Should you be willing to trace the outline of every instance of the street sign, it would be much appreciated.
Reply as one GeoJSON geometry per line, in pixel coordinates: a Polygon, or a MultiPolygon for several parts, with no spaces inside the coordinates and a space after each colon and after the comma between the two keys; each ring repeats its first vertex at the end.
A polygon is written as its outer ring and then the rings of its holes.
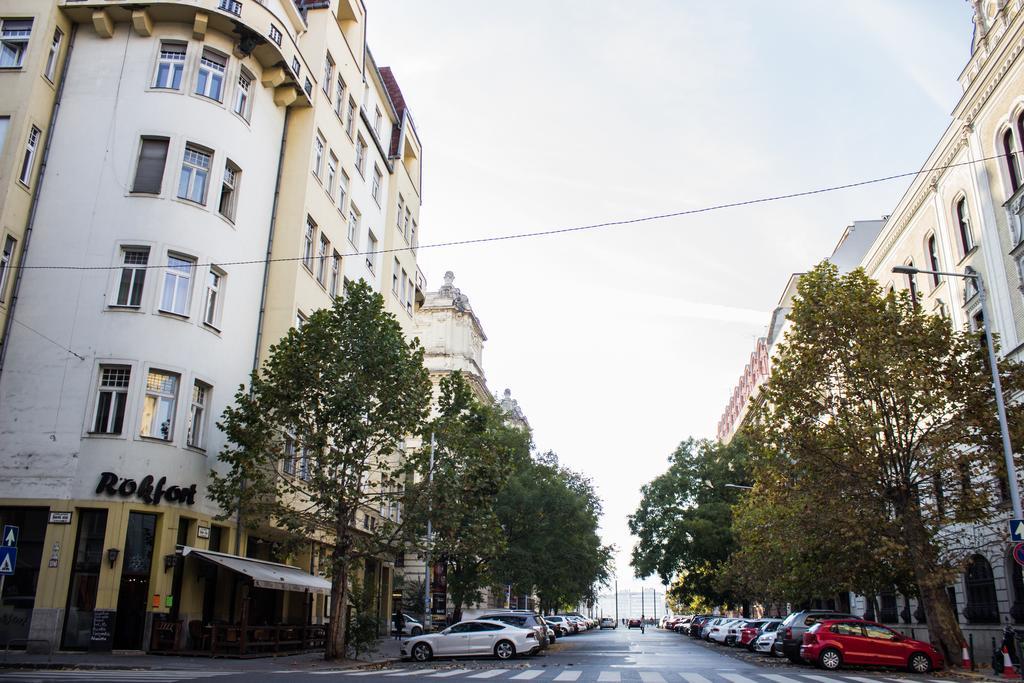
{"type": "Polygon", "coordinates": [[[1020,565],[1024,566],[1024,543],[1019,543],[1014,546],[1012,553],[1015,560],[1020,565]]]}
{"type": "Polygon", "coordinates": [[[1009,522],[1010,536],[1010,540],[1015,543],[1020,542],[1024,542],[1024,519],[1011,519],[1009,522]]]}
{"type": "Polygon", "coordinates": [[[51,524],[70,524],[72,520],[72,512],[50,512],[48,522],[51,524]]]}
{"type": "Polygon", "coordinates": [[[0,546],[0,577],[4,576],[13,575],[15,569],[17,557],[17,547],[0,546]]]}
{"type": "Polygon", "coordinates": [[[20,530],[18,526],[10,525],[4,525],[2,535],[0,535],[0,545],[7,547],[15,547],[17,546],[20,530]]]}

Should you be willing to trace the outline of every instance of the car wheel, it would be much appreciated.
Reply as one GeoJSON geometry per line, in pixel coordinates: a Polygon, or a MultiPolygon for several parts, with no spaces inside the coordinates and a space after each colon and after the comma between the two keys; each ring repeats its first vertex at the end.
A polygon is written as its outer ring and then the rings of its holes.
{"type": "Polygon", "coordinates": [[[515,647],[513,643],[507,640],[502,640],[495,645],[494,654],[499,660],[506,660],[512,658],[515,654],[515,647]]]}
{"type": "Polygon", "coordinates": [[[930,658],[926,655],[922,653],[913,653],[908,660],[908,668],[910,672],[919,673],[926,673],[930,671],[932,667],[930,658]]]}
{"type": "Polygon", "coordinates": [[[420,642],[414,645],[411,651],[412,658],[416,661],[421,662],[429,661],[432,657],[432,649],[428,644],[420,642]]]}
{"type": "Polygon", "coordinates": [[[412,631],[411,629],[411,634],[413,637],[418,636],[422,634],[422,628],[418,627],[413,627],[412,631]]]}
{"type": "Polygon", "coordinates": [[[839,651],[833,648],[827,648],[820,653],[817,662],[820,667],[827,670],[834,670],[839,668],[841,664],[841,655],[839,651]]]}

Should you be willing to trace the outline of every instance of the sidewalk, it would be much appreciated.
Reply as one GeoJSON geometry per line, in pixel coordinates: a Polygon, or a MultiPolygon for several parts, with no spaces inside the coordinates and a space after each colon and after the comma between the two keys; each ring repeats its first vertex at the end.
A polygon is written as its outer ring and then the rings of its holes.
{"type": "Polygon", "coordinates": [[[0,651],[0,669],[22,668],[43,669],[110,669],[243,672],[248,671],[309,671],[350,669],[384,664],[400,657],[400,641],[388,637],[378,640],[376,652],[362,655],[358,660],[338,660],[330,662],[324,661],[322,653],[310,653],[253,659],[241,659],[139,654],[84,653],[59,652],[51,654],[27,654],[21,651],[12,651],[6,655],[0,651]]]}

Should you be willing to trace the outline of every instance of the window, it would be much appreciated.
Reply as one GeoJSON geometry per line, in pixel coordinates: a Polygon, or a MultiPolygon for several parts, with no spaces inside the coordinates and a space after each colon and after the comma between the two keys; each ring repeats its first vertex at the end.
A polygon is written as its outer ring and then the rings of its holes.
{"type": "MultiPolygon", "coordinates": [[[[907,288],[912,292],[913,296],[916,296],[917,288],[916,274],[907,273],[905,276],[906,278],[907,288]]],[[[912,259],[908,259],[904,265],[909,268],[913,268],[915,267],[912,259]]]]}
{"type": "Polygon", "coordinates": [[[300,75],[301,66],[297,56],[293,56],[291,66],[292,71],[297,81],[300,75]]]}
{"type": "Polygon", "coordinates": [[[163,173],[165,168],[169,142],[167,138],[142,138],[132,192],[141,193],[159,194],[161,190],[163,173]]]}
{"type": "Polygon", "coordinates": [[[368,235],[366,261],[366,265],[371,273],[375,272],[375,266],[377,258],[376,252],[378,247],[378,241],[371,231],[368,235]]]}
{"type": "Polygon", "coordinates": [[[206,409],[211,391],[210,386],[197,380],[195,380],[193,387],[186,442],[188,446],[202,450],[205,446],[205,439],[206,409]]]}
{"type": "Polygon", "coordinates": [[[300,449],[297,467],[297,476],[304,481],[309,481],[310,477],[309,462],[309,450],[304,446],[300,449]]]}
{"type": "Polygon", "coordinates": [[[864,629],[864,633],[867,637],[872,639],[893,641],[897,639],[895,632],[883,626],[865,623],[860,627],[864,629]]]}
{"type": "Polygon", "coordinates": [[[413,249],[417,248],[417,224],[415,218],[411,222],[410,236],[409,239],[413,249]]]}
{"type": "Polygon", "coordinates": [[[327,191],[328,195],[333,197],[334,188],[337,172],[338,159],[334,153],[330,151],[328,156],[327,171],[325,190],[327,191]]]}
{"type": "Polygon", "coordinates": [[[160,309],[162,311],[184,316],[188,314],[192,274],[195,263],[193,260],[174,255],[168,255],[168,266],[165,271],[164,278],[164,283],[160,309]]]}
{"type": "Polygon", "coordinates": [[[338,296],[338,284],[341,262],[341,257],[337,251],[334,251],[331,261],[331,267],[329,285],[329,292],[332,297],[338,296]]]}
{"type": "Polygon", "coordinates": [[[380,139],[381,131],[382,117],[382,113],[379,107],[375,107],[374,122],[374,132],[377,138],[380,139]]]}
{"type": "Polygon", "coordinates": [[[327,262],[327,257],[330,250],[330,243],[325,235],[321,233],[318,245],[316,271],[316,278],[321,285],[326,284],[327,262]]]}
{"type": "Polygon", "coordinates": [[[404,198],[399,192],[398,199],[398,205],[396,221],[396,227],[401,234],[403,230],[402,225],[402,219],[404,208],[404,198]]]}
{"type": "Polygon", "coordinates": [[[400,294],[399,301],[403,306],[407,298],[407,294],[408,280],[406,272],[403,268],[401,271],[400,286],[400,294]]]}
{"type": "Polygon", "coordinates": [[[863,636],[864,634],[859,623],[842,622],[833,625],[830,630],[838,635],[849,636],[863,636]]]}
{"type": "Polygon", "coordinates": [[[975,555],[968,566],[965,576],[965,583],[967,602],[965,615],[970,623],[999,623],[998,603],[993,572],[990,564],[982,555],[975,555]]]}
{"type": "Polygon", "coordinates": [[[122,251],[122,264],[120,280],[114,306],[139,308],[141,302],[147,269],[149,248],[125,247],[122,251]]]}
{"type": "Polygon", "coordinates": [[[53,82],[55,77],[60,49],[63,37],[63,33],[59,28],[55,30],[48,55],[44,74],[47,79],[53,82]]]}
{"type": "Polygon", "coordinates": [[[339,72],[335,86],[335,92],[334,111],[340,119],[343,115],[344,101],[344,97],[346,89],[346,85],[340,73],[339,72]]]}
{"type": "Polygon", "coordinates": [[[251,91],[253,79],[252,75],[243,68],[240,72],[236,89],[233,111],[247,121],[251,118],[251,91]]]}
{"type": "Polygon", "coordinates": [[[7,284],[12,266],[17,241],[11,236],[7,236],[4,241],[3,250],[0,254],[0,302],[4,301],[7,284]]]}
{"type": "Polygon", "coordinates": [[[397,257],[394,257],[393,268],[392,289],[393,293],[398,294],[398,290],[399,274],[400,265],[399,261],[397,257]]]}
{"type": "Polygon", "coordinates": [[[211,158],[211,154],[193,146],[187,146],[184,154],[179,182],[178,197],[201,204],[205,204],[207,184],[211,158]]]}
{"type": "Polygon", "coordinates": [[[356,111],[356,102],[351,96],[348,101],[346,128],[346,132],[350,140],[354,135],[356,111]]]}
{"type": "Polygon", "coordinates": [[[211,267],[208,273],[204,297],[203,310],[203,321],[205,324],[215,328],[219,328],[221,305],[221,293],[225,276],[223,272],[218,269],[211,267]]]}
{"type": "Polygon", "coordinates": [[[19,178],[20,182],[27,186],[30,182],[34,165],[34,161],[37,151],[41,130],[35,126],[32,125],[27,141],[19,178]]]}
{"type": "Polygon", "coordinates": [[[315,239],[316,225],[311,218],[307,216],[307,223],[303,243],[303,264],[311,273],[313,270],[313,259],[315,239]]]}
{"type": "Polygon", "coordinates": [[[356,149],[356,168],[361,177],[365,177],[365,165],[367,153],[367,145],[360,135],[357,140],[356,149]]]}
{"type": "Polygon", "coordinates": [[[355,206],[350,204],[348,228],[348,241],[354,246],[358,247],[358,235],[360,219],[360,214],[358,210],[355,206]]]}
{"type": "Polygon", "coordinates": [[[342,171],[339,182],[338,203],[338,208],[344,216],[345,208],[345,203],[348,195],[350,178],[346,172],[342,171]]]}
{"type": "Polygon", "coordinates": [[[323,163],[325,147],[325,139],[322,134],[318,130],[314,143],[313,173],[318,178],[322,178],[323,163]]]}
{"type": "Polygon", "coordinates": [[[969,210],[967,206],[966,197],[961,197],[956,203],[955,207],[956,221],[958,226],[962,252],[966,256],[974,247],[973,236],[971,231],[969,210]]]}
{"type": "MultiPolygon", "coordinates": [[[[936,271],[941,270],[939,260],[935,235],[931,234],[928,238],[926,243],[928,254],[929,265],[931,270],[936,271]]],[[[934,272],[931,276],[933,288],[938,286],[941,281],[941,276],[934,272]]]]}
{"type": "Polygon", "coordinates": [[[412,307],[414,295],[414,284],[411,278],[408,281],[408,297],[405,303],[406,309],[409,314],[412,314],[412,307]]]}
{"type": "Polygon", "coordinates": [[[221,215],[234,223],[235,217],[237,188],[240,177],[240,169],[229,160],[225,166],[221,192],[218,210],[221,215]]]}
{"type": "Polygon", "coordinates": [[[375,202],[380,206],[380,199],[382,179],[382,174],[378,166],[375,164],[373,172],[373,176],[371,188],[371,195],[375,202]]]}
{"type": "Polygon", "coordinates": [[[323,91],[327,96],[329,102],[330,99],[330,91],[333,79],[334,66],[334,62],[329,52],[327,52],[324,68],[324,74],[322,86],[323,91]]]}
{"type": "Polygon", "coordinates": [[[405,210],[404,216],[403,235],[408,242],[410,237],[410,233],[411,213],[410,208],[407,206],[405,210]]]}
{"type": "Polygon", "coordinates": [[[269,36],[273,42],[281,47],[283,35],[280,29],[273,25],[270,25],[269,36]]]}
{"type": "Polygon", "coordinates": [[[286,436],[285,438],[283,464],[282,469],[285,474],[291,475],[295,475],[295,463],[296,459],[295,444],[292,438],[286,436]]]}
{"type": "Polygon", "coordinates": [[[200,60],[195,93],[217,101],[222,100],[224,78],[227,61],[225,57],[209,49],[204,49],[200,60]]]}
{"type": "Polygon", "coordinates": [[[23,63],[25,53],[27,49],[33,23],[33,19],[9,19],[5,18],[0,21],[0,68],[20,68],[23,63]]]}
{"type": "Polygon", "coordinates": [[[151,369],[147,374],[146,388],[140,425],[140,436],[170,441],[173,436],[173,425],[179,379],[179,375],[151,369]]]}
{"type": "Polygon", "coordinates": [[[186,55],[186,45],[179,43],[165,43],[161,43],[155,78],[153,88],[160,88],[180,90],[186,55]]]}
{"type": "Polygon", "coordinates": [[[1021,179],[1021,171],[1015,143],[1015,137],[1012,129],[1008,129],[1004,132],[1003,139],[1003,147],[1007,172],[1012,195],[1020,187],[1021,179]]]}
{"type": "Polygon", "coordinates": [[[308,319],[308,317],[301,311],[297,311],[296,315],[296,319],[295,328],[300,329],[304,326],[308,319]]]}
{"type": "Polygon", "coordinates": [[[123,428],[131,370],[129,366],[117,365],[101,365],[98,391],[94,418],[91,431],[100,434],[122,434],[123,428]]]}

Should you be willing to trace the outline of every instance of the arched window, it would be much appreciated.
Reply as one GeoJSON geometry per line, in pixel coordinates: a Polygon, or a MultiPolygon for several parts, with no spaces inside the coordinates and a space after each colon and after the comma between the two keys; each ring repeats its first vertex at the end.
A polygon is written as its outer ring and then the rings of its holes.
{"type": "Polygon", "coordinates": [[[967,204],[965,196],[961,196],[957,201],[955,205],[955,216],[958,227],[961,245],[964,256],[974,248],[973,236],[971,230],[969,210],[967,204]]]}
{"type": "Polygon", "coordinates": [[[991,565],[982,555],[976,555],[971,558],[965,576],[965,583],[967,602],[964,614],[971,623],[999,623],[999,616],[997,596],[991,565]]]}
{"type": "MultiPolygon", "coordinates": [[[[916,298],[917,292],[917,285],[916,274],[908,273],[906,275],[907,288],[910,290],[912,297],[916,298]]],[[[911,269],[916,268],[912,259],[908,259],[904,265],[911,269]]]]}
{"type": "MultiPolygon", "coordinates": [[[[934,271],[941,271],[935,235],[931,234],[928,238],[926,244],[930,269],[934,271]]],[[[934,288],[941,283],[941,276],[934,272],[931,276],[934,288]]]]}
{"type": "Polygon", "coordinates": [[[1007,170],[1010,182],[1011,189],[1011,193],[1015,193],[1020,186],[1021,176],[1014,133],[1012,129],[1008,128],[1003,135],[1003,148],[1007,170]]]}
{"type": "Polygon", "coordinates": [[[1012,550],[1007,561],[1011,573],[1012,599],[1012,603],[1010,614],[1014,622],[1019,623],[1024,622],[1024,574],[1021,565],[1016,562],[1012,556],[1012,550]]]}

